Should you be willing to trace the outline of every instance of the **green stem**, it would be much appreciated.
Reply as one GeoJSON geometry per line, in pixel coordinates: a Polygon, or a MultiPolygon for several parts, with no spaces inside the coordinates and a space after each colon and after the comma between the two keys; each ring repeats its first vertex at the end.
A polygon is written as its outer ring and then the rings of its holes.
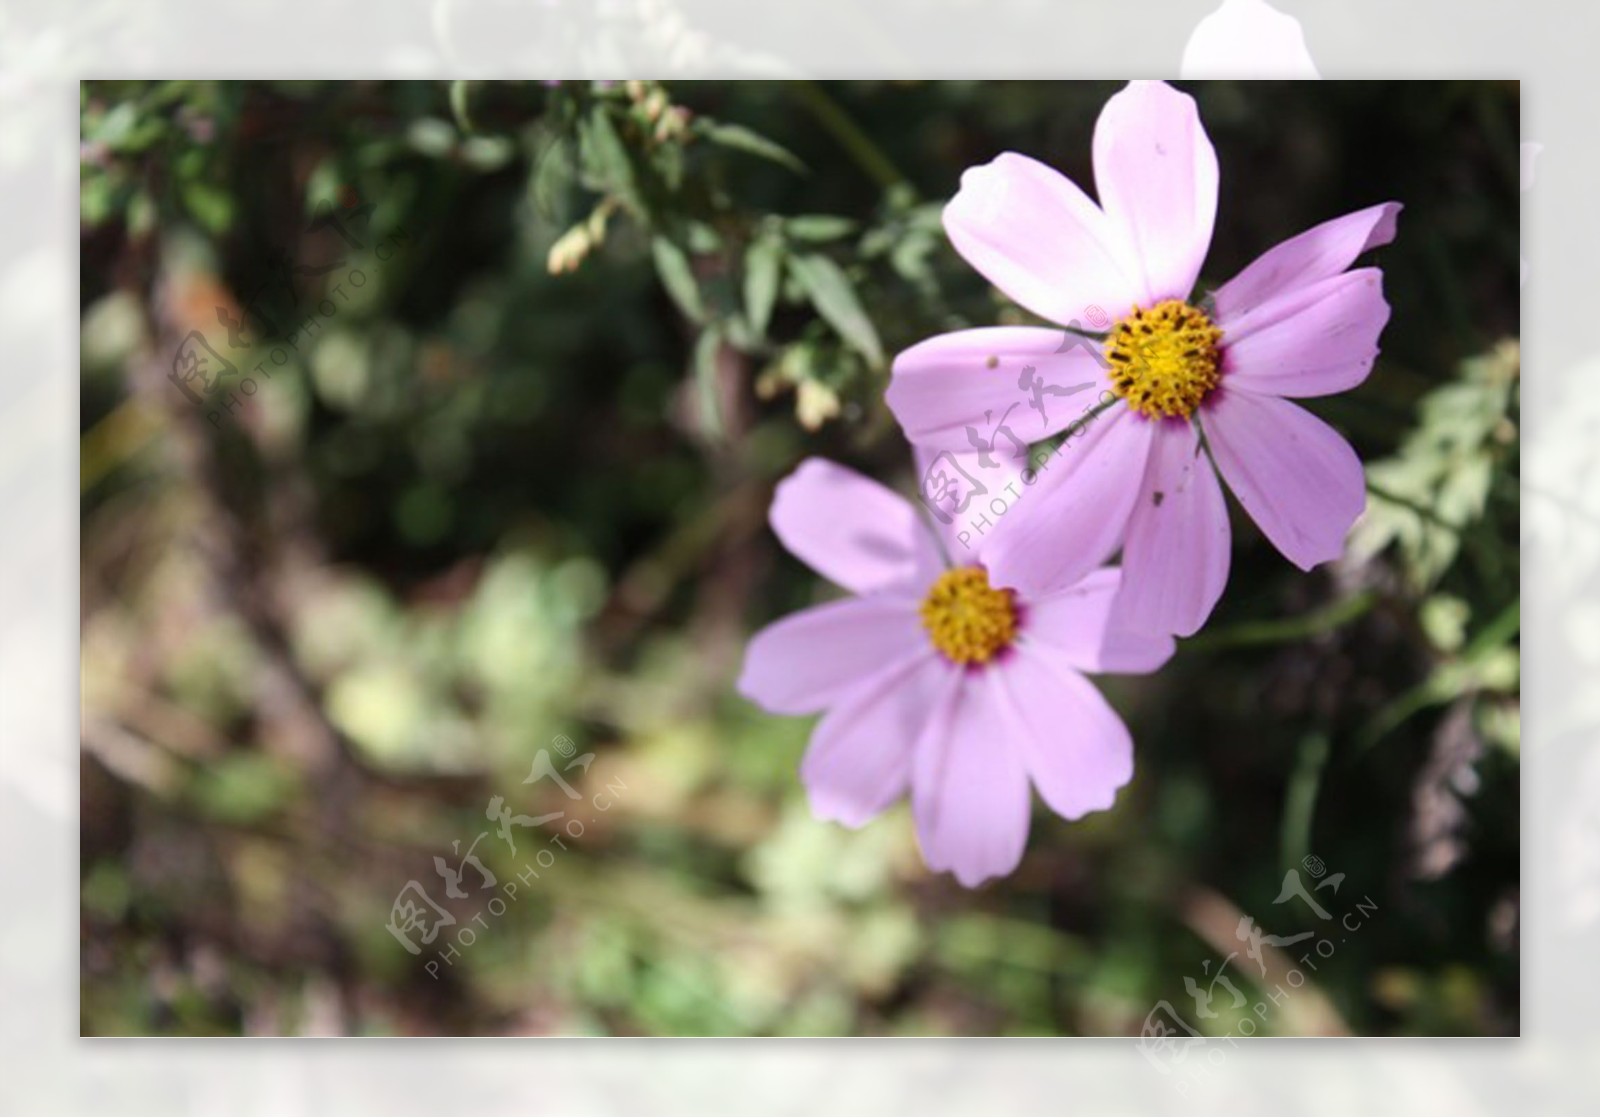
{"type": "Polygon", "coordinates": [[[1329,752],[1329,740],[1323,731],[1315,731],[1302,739],[1297,764],[1288,784],[1281,837],[1281,856],[1283,867],[1297,867],[1309,853],[1316,800],[1329,752]]]}
{"type": "Polygon", "coordinates": [[[1368,480],[1366,486],[1368,492],[1382,500],[1405,508],[1423,518],[1458,535],[1463,531],[1463,527],[1444,518],[1433,510],[1409,498],[1404,497],[1377,485],[1368,480]]]}
{"type": "Polygon", "coordinates": [[[851,156],[865,173],[887,191],[904,185],[908,182],[887,156],[823,88],[820,83],[808,80],[790,82],[790,88],[800,101],[851,156]]]}
{"type": "Polygon", "coordinates": [[[1184,642],[1185,649],[1215,650],[1222,648],[1290,643],[1334,630],[1363,616],[1378,602],[1378,595],[1372,591],[1366,591],[1299,617],[1247,623],[1199,635],[1184,642]]]}
{"type": "Polygon", "coordinates": [[[1070,324],[1065,326],[1057,326],[1061,331],[1091,340],[1103,342],[1109,335],[1109,331],[1102,331],[1098,332],[1087,330],[1070,324]]]}
{"type": "Polygon", "coordinates": [[[1520,596],[1509,604],[1469,642],[1463,652],[1463,658],[1469,662],[1477,660],[1507,644],[1520,631],[1520,596]]]}
{"type": "MultiPolygon", "coordinates": [[[[1369,722],[1357,740],[1355,752],[1362,755],[1414,715],[1432,706],[1451,701],[1465,691],[1452,685],[1454,675],[1445,671],[1448,665],[1440,665],[1422,682],[1406,692],[1378,712],[1369,722]]],[[[1458,663],[1473,664],[1507,644],[1520,630],[1520,597],[1510,603],[1473,638],[1461,652],[1458,663]]]]}

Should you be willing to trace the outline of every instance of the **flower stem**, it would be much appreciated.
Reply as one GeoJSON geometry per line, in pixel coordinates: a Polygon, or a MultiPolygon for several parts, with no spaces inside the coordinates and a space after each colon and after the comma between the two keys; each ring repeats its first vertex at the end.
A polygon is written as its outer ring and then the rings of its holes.
{"type": "Polygon", "coordinates": [[[851,156],[862,170],[886,191],[906,185],[907,181],[893,163],[818,82],[807,80],[790,82],[790,87],[800,101],[851,156]]]}
{"type": "Polygon", "coordinates": [[[1376,605],[1378,597],[1374,591],[1365,591],[1315,611],[1296,617],[1246,623],[1198,635],[1183,642],[1183,648],[1214,650],[1222,648],[1278,644],[1294,642],[1334,630],[1361,617],[1376,605]]]}
{"type": "Polygon", "coordinates": [[[1308,734],[1302,739],[1295,768],[1288,783],[1280,843],[1280,855],[1283,867],[1297,867],[1310,852],[1313,822],[1318,791],[1329,753],[1329,742],[1326,732],[1319,730],[1308,734]]]}
{"type": "Polygon", "coordinates": [[[1369,479],[1366,483],[1367,491],[1380,499],[1407,509],[1422,518],[1459,536],[1463,532],[1463,527],[1448,520],[1433,510],[1409,498],[1400,495],[1372,483],[1369,479]]]}

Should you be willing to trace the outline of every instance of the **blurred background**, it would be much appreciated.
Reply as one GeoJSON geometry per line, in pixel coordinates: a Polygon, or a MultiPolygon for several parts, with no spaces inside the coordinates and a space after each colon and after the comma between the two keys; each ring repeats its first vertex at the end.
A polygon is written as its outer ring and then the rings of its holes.
{"type": "Polygon", "coordinates": [[[1218,233],[1203,282],[1214,285],[1281,239],[1329,217],[1391,198],[1405,203],[1397,242],[1377,253],[1394,313],[1369,382],[1311,407],[1350,437],[1368,464],[1369,508],[1339,565],[1302,575],[1236,516],[1233,580],[1211,623],[1156,677],[1103,680],[1137,742],[1137,774],[1112,811],[1069,825],[1040,808],[1018,873],[973,893],[924,870],[904,805],[857,833],[810,819],[796,773],[811,721],[767,716],[732,693],[745,641],[758,626],[831,593],[779,547],[764,523],[772,485],[806,455],[828,455],[911,491],[910,456],[881,400],[891,354],[933,332],[1025,318],[958,260],[937,220],[963,169],[1015,148],[1090,184],[1090,134],[1113,83],[82,83],[81,1026],[83,1034],[1351,1034],[1502,1035],[1519,1031],[1518,86],[1514,83],[1191,84],[1223,168],[1218,233]]]}

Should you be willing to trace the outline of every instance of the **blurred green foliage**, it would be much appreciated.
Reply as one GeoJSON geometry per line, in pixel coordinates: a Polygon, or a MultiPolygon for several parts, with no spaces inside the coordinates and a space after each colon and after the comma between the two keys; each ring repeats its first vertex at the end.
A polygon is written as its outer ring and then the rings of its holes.
{"type": "MultiPolygon", "coordinates": [[[[827,592],[765,530],[770,486],[806,454],[827,454],[904,485],[910,459],[881,401],[890,354],[936,331],[1025,319],[957,259],[938,221],[963,169],[1010,147],[1090,182],[1089,135],[1112,83],[82,83],[82,1026],[84,1033],[1136,1033],[1159,999],[1220,1034],[1250,1008],[1197,1019],[1183,980],[1211,981],[1243,914],[1284,935],[1313,918],[1276,903],[1286,871],[1313,855],[1344,876],[1336,912],[1368,897],[1378,908],[1257,1031],[1499,1035],[1518,1031],[1518,271],[1516,83],[1213,83],[1194,88],[1224,171],[1211,284],[1290,233],[1391,197],[1407,204],[1397,241],[1379,255],[1394,312],[1374,376],[1351,395],[1313,403],[1369,461],[1371,504],[1343,563],[1306,576],[1238,518],[1232,584],[1211,624],[1158,677],[1105,681],[1138,742],[1138,774],[1112,811],[1069,826],[1041,809],[1017,875],[973,894],[923,869],[903,807],[857,833],[810,819],[795,772],[810,726],[754,711],[730,689],[749,631],[827,592]],[[484,811],[493,795],[529,817],[568,805],[558,786],[522,777],[562,734],[596,759],[570,778],[588,822],[495,916],[482,895],[448,899],[432,864],[471,845],[498,882],[518,881],[541,837],[511,856],[484,811]],[[386,929],[397,894],[415,879],[475,938],[434,975],[386,929]],[[191,330],[238,369],[197,407],[166,376],[191,330]],[[217,310],[253,328],[233,347],[217,310]]],[[[1231,972],[1255,1004],[1266,982],[1241,955],[1231,972]]]]}

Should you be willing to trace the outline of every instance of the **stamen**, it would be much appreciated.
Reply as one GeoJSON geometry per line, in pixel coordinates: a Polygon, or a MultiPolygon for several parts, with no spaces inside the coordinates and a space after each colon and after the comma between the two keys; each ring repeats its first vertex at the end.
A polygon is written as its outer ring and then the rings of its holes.
{"type": "Polygon", "coordinates": [[[933,646],[956,664],[986,663],[1011,644],[1017,633],[1017,614],[1012,590],[991,588],[984,567],[970,566],[950,570],[941,575],[929,591],[920,608],[921,619],[933,646]]]}
{"type": "Polygon", "coordinates": [[[1223,334],[1201,310],[1179,300],[1168,299],[1144,311],[1137,307],[1112,328],[1105,343],[1113,390],[1134,409],[1149,417],[1189,417],[1220,380],[1220,344],[1223,334]]]}

